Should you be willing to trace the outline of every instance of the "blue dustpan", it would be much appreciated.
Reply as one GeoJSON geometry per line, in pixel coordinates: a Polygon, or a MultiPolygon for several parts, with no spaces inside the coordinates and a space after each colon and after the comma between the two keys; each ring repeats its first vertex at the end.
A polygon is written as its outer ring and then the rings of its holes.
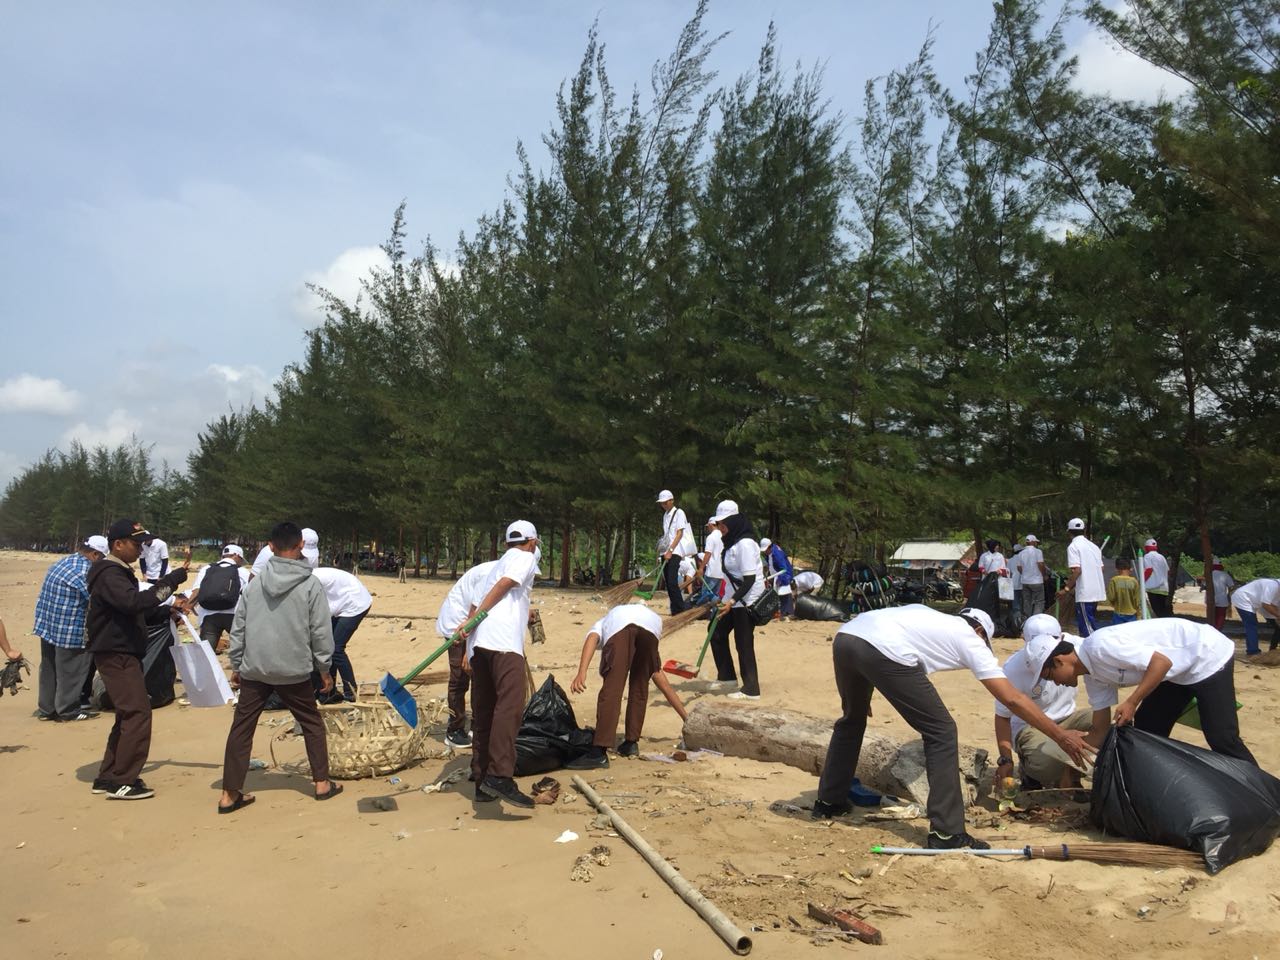
{"type": "Polygon", "coordinates": [[[473,617],[424,660],[398,681],[389,671],[379,682],[380,691],[410,728],[416,728],[418,721],[418,714],[416,701],[411,693],[404,686],[425,669],[439,657],[449,650],[464,631],[469,633],[487,617],[487,611],[480,611],[473,617]]]}

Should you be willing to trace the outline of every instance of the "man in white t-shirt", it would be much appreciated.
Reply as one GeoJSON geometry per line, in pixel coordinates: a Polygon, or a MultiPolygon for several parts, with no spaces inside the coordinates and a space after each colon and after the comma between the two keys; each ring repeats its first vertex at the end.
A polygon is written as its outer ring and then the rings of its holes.
{"type": "Polygon", "coordinates": [[[1269,578],[1259,578],[1238,587],[1230,597],[1240,617],[1245,632],[1247,656],[1261,653],[1258,632],[1258,618],[1273,620],[1273,633],[1270,649],[1276,649],[1276,631],[1280,631],[1280,580],[1269,578]]]}
{"type": "Polygon", "coordinates": [[[1168,560],[1159,552],[1158,542],[1153,538],[1147,540],[1144,545],[1143,570],[1144,588],[1154,616],[1158,618],[1173,616],[1170,592],[1168,560]]]}
{"type": "Polygon", "coordinates": [[[1166,738],[1193,698],[1197,699],[1202,732],[1211,750],[1255,764],[1256,760],[1240,738],[1234,689],[1234,642],[1209,625],[1179,618],[1163,618],[1128,622],[1102,628],[1074,643],[1064,637],[1047,657],[1039,674],[1043,679],[1075,687],[1083,676],[1090,705],[1095,711],[1115,706],[1114,719],[1117,725],[1133,724],[1137,728],[1166,738]],[[1135,688],[1123,702],[1118,702],[1118,689],[1131,686],[1135,688]]]}
{"type": "Polygon", "coordinates": [[[249,580],[249,572],[245,567],[244,550],[237,544],[228,544],[222,549],[220,560],[201,569],[190,591],[186,593],[187,599],[196,603],[194,610],[197,615],[200,639],[208,643],[218,653],[224,632],[230,634],[236,606],[249,580]]]}
{"type": "Polygon", "coordinates": [[[634,757],[639,755],[638,743],[646,713],[649,681],[653,680],[684,721],[687,715],[679,698],[673,691],[662,670],[659,643],[663,626],[661,617],[641,603],[630,603],[613,607],[591,627],[584,642],[578,672],[571,684],[572,693],[579,694],[585,690],[587,670],[597,648],[601,650],[600,671],[603,681],[598,697],[593,745],[589,751],[565,765],[570,769],[592,769],[609,767],[607,750],[614,748],[624,689],[628,692],[623,742],[616,747],[619,757],[634,757]]]}
{"type": "MultiPolygon", "coordinates": [[[[1003,665],[1004,674],[1018,691],[1026,695],[1046,716],[1065,729],[1089,732],[1091,745],[1100,746],[1110,723],[1110,709],[1095,711],[1076,709],[1075,688],[1040,679],[1040,671],[1048,655],[1056,647],[1062,633],[1058,620],[1050,615],[1041,613],[1029,617],[1023,627],[1024,647],[1013,654],[1003,665]]],[[[1047,748],[1051,742],[1046,736],[1017,717],[998,701],[995,705],[995,732],[998,749],[994,782],[998,785],[1013,772],[1013,754],[1016,749],[1023,776],[1023,789],[1035,789],[1041,786],[1076,787],[1080,785],[1078,773],[1047,748]]]]}
{"type": "Polygon", "coordinates": [[[706,527],[707,531],[702,552],[698,556],[698,574],[704,586],[704,595],[717,599],[722,596],[723,590],[724,574],[722,564],[722,556],[723,536],[713,518],[709,518],[706,527]]]}
{"type": "Polygon", "coordinates": [[[1042,552],[1039,547],[1039,541],[1035,534],[1028,534],[1025,538],[1025,545],[1017,555],[1016,561],[1021,581],[1021,615],[1026,619],[1045,612],[1045,578],[1047,571],[1042,552]]]}
{"type": "MultiPolygon", "coordinates": [[[[1228,573],[1218,557],[1212,556],[1212,573],[1215,605],[1214,616],[1214,628],[1223,631],[1228,611],[1231,605],[1230,594],[1236,584],[1233,577],[1228,573]]],[[[1276,642],[1273,636],[1273,649],[1276,642]]]]}
{"type": "MultiPolygon", "coordinates": [[[[371,608],[372,595],[357,577],[343,570],[331,567],[317,567],[313,574],[322,584],[329,604],[334,645],[332,672],[341,677],[343,692],[338,693],[336,677],[331,691],[322,702],[333,703],[355,701],[357,685],[351,660],[346,652],[346,646],[371,608]]],[[[308,563],[306,536],[304,531],[303,557],[308,563]]]]}
{"type": "Polygon", "coordinates": [[[1068,524],[1068,531],[1076,534],[1067,548],[1067,559],[1071,572],[1063,590],[1064,594],[1074,592],[1075,613],[1078,629],[1082,635],[1087,636],[1098,629],[1097,614],[1097,604],[1106,599],[1106,587],[1101,549],[1086,536],[1084,520],[1080,518],[1072,518],[1068,524]]]}
{"type": "Polygon", "coordinates": [[[817,573],[813,571],[801,571],[795,575],[794,584],[798,595],[813,593],[818,593],[822,588],[824,584],[823,578],[817,573]]]}
{"type": "Polygon", "coordinates": [[[169,562],[169,552],[167,542],[158,537],[154,537],[143,545],[142,551],[139,557],[139,567],[147,581],[154,584],[167,573],[169,562]]]}
{"type": "Polygon", "coordinates": [[[660,546],[664,568],[664,577],[672,615],[683,611],[686,605],[680,590],[678,565],[682,558],[692,556],[696,553],[696,546],[691,529],[684,511],[676,506],[673,492],[665,488],[657,495],[657,502],[663,512],[660,546]]]}
{"type": "Polygon", "coordinates": [[[849,794],[860,754],[872,695],[877,690],[923,738],[928,782],[929,849],[986,848],[990,845],[966,833],[959,770],[959,751],[956,724],[927,676],[935,672],[968,668],[999,702],[1058,744],[1074,760],[1080,763],[1089,749],[1082,732],[1063,730],[1009,682],[989,646],[995,627],[986,612],[968,607],[953,617],[920,604],[864,612],[841,627],[832,643],[836,680],[842,703],[842,717],[836,721],[820,779],[814,818],[828,818],[850,812],[849,794]]]}
{"type": "MultiPolygon", "coordinates": [[[[490,573],[501,561],[495,560],[479,564],[466,571],[451,588],[440,608],[436,621],[437,634],[446,639],[454,635],[466,622],[470,610],[478,605],[483,598],[482,590],[490,573]]],[[[466,730],[466,695],[470,685],[470,676],[464,668],[466,644],[458,640],[448,651],[450,670],[447,692],[447,700],[450,716],[445,735],[446,743],[455,748],[465,748],[472,746],[472,736],[466,730]]]]}
{"type": "Polygon", "coordinates": [[[509,525],[504,536],[508,549],[487,576],[481,589],[482,600],[468,611],[468,620],[479,611],[488,615],[467,638],[467,658],[472,672],[472,774],[476,787],[476,800],[502,800],[521,808],[533,808],[533,799],[521,792],[514,779],[516,755],[515,744],[525,704],[525,677],[524,640],[529,621],[532,589],[538,569],[536,555],[539,534],[532,523],[520,519],[509,525]]]}

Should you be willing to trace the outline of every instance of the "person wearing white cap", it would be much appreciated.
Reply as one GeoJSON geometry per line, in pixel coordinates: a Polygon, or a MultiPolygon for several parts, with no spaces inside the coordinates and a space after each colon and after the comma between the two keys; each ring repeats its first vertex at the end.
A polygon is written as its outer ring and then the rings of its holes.
{"type": "MultiPolygon", "coordinates": [[[[436,619],[436,631],[444,639],[450,638],[467,621],[469,613],[483,598],[483,588],[490,572],[500,563],[498,559],[471,566],[453,585],[442,604],[436,619]]],[[[469,748],[472,744],[472,736],[466,730],[466,698],[470,683],[470,674],[464,668],[466,643],[455,642],[448,652],[450,671],[447,690],[447,702],[450,716],[445,733],[445,742],[453,748],[469,748]]]]}
{"type": "Polygon", "coordinates": [[[706,525],[707,533],[705,538],[703,550],[698,557],[698,574],[704,586],[704,595],[718,599],[723,596],[724,576],[722,564],[723,536],[713,518],[709,517],[706,525]]]}
{"type": "Polygon", "coordinates": [[[1230,595],[1236,585],[1236,581],[1226,570],[1219,558],[1215,554],[1212,558],[1212,573],[1215,603],[1214,620],[1214,628],[1222,632],[1231,602],[1230,595]]]}
{"type": "Polygon", "coordinates": [[[138,561],[139,567],[144,577],[148,582],[155,583],[167,573],[169,562],[169,552],[167,542],[158,537],[153,537],[144,544],[138,561]]]}
{"type": "Polygon", "coordinates": [[[43,720],[88,720],[98,715],[81,707],[81,693],[92,666],[92,657],[85,647],[85,619],[89,601],[88,572],[92,564],[105,556],[110,548],[105,536],[96,535],[88,538],[76,552],[51,565],[46,574],[36,601],[33,633],[40,639],[41,653],[36,718],[43,720]]]}
{"type": "Polygon", "coordinates": [[[318,673],[312,679],[321,703],[355,702],[357,685],[352,663],[345,649],[371,608],[373,596],[356,576],[346,571],[331,567],[317,567],[313,574],[323,586],[330,611],[334,650],[332,660],[332,670],[335,676],[332,689],[326,694],[322,692],[318,673]],[[343,691],[339,693],[337,687],[337,677],[342,679],[343,691]]]}
{"type": "MultiPolygon", "coordinates": [[[[1089,732],[1092,746],[1100,746],[1110,722],[1110,708],[1095,711],[1076,709],[1075,688],[1040,679],[1040,671],[1049,652],[1055,648],[1062,634],[1058,621],[1050,615],[1041,613],[1028,618],[1023,627],[1024,647],[1009,657],[1003,665],[1004,674],[1018,691],[1024,694],[1050,719],[1065,729],[1089,732]]],[[[997,745],[997,763],[994,781],[997,785],[1013,774],[1013,755],[1016,750],[1023,776],[1023,789],[1035,789],[1041,786],[1071,788],[1080,786],[1078,773],[1048,748],[1052,741],[1041,732],[1012,714],[1008,707],[997,701],[995,705],[995,733],[997,745]]]]}
{"type": "Polygon", "coordinates": [[[1273,634],[1270,649],[1275,650],[1277,645],[1276,637],[1280,630],[1280,580],[1269,578],[1259,578],[1238,587],[1230,597],[1240,617],[1245,632],[1247,656],[1261,653],[1258,631],[1259,617],[1273,621],[1273,634]]]}
{"type": "Polygon", "coordinates": [[[1144,589],[1151,606],[1154,617],[1172,617],[1173,613],[1170,595],[1169,568],[1167,560],[1159,551],[1157,539],[1151,538],[1144,543],[1143,569],[1144,589]]]}
{"type": "Polygon", "coordinates": [[[760,696],[758,670],[754,648],[754,631],[756,623],[750,607],[765,591],[763,564],[750,522],[740,511],[735,501],[725,500],[718,504],[714,519],[723,537],[723,566],[728,582],[720,608],[719,617],[710,644],[717,670],[717,690],[737,685],[733,656],[729,649],[728,636],[732,629],[741,675],[741,689],[729,694],[730,698],[757,700],[760,696]]]}
{"type": "Polygon", "coordinates": [[[516,756],[515,743],[525,704],[525,678],[524,639],[530,615],[531,593],[537,570],[538,532],[532,523],[519,519],[508,526],[505,537],[508,550],[489,573],[480,592],[481,600],[468,613],[468,619],[483,611],[488,615],[467,638],[467,657],[472,673],[472,777],[476,785],[476,800],[502,800],[521,808],[533,808],[533,799],[521,792],[514,779],[516,756]]]}
{"type": "Polygon", "coordinates": [[[760,549],[766,565],[766,576],[772,580],[772,584],[780,599],[780,615],[782,619],[793,619],[795,610],[795,598],[793,592],[793,583],[794,573],[791,562],[782,548],[768,538],[763,538],[760,542],[760,549]]]}
{"type": "Polygon", "coordinates": [[[656,501],[663,511],[662,534],[659,545],[663,567],[663,574],[672,616],[686,609],[680,588],[679,563],[682,558],[693,556],[697,550],[691,529],[684,511],[675,505],[673,492],[667,488],[659,492],[656,501]]]}
{"type": "Polygon", "coordinates": [[[1089,636],[1071,642],[1064,638],[1050,651],[1039,672],[1041,679],[1075,687],[1083,676],[1090,705],[1096,712],[1114,706],[1114,722],[1166,737],[1194,697],[1197,702],[1202,732],[1211,750],[1256,765],[1256,760],[1240,738],[1234,684],[1235,643],[1209,625],[1176,617],[1135,621],[1101,628],[1089,636]],[[1119,687],[1135,687],[1123,702],[1118,702],[1119,687]]]}
{"type": "Polygon", "coordinates": [[[1068,546],[1067,558],[1071,573],[1063,588],[1063,595],[1074,591],[1075,616],[1080,633],[1086,636],[1098,629],[1097,616],[1097,604],[1106,599],[1106,586],[1102,553],[1099,547],[1086,536],[1084,519],[1072,518],[1068,524],[1068,531],[1076,534],[1068,546]]]}
{"type": "MultiPolygon", "coordinates": [[[[313,568],[317,567],[319,562],[318,539],[318,534],[313,528],[302,528],[302,559],[313,568]]],[[[260,576],[265,569],[267,563],[272,555],[272,549],[270,543],[266,543],[260,550],[255,558],[249,575],[249,579],[260,576]]]]}
{"type": "Polygon", "coordinates": [[[222,639],[223,633],[230,634],[234,618],[235,608],[251,576],[245,566],[244,550],[238,544],[225,544],[218,561],[202,568],[186,596],[188,601],[195,603],[194,611],[197,615],[200,639],[208,643],[215,652],[221,652],[226,646],[222,639]]]}
{"type": "Polygon", "coordinates": [[[923,737],[929,791],[927,805],[930,827],[926,845],[931,849],[989,848],[989,844],[965,832],[965,805],[960,783],[957,726],[927,675],[936,672],[968,668],[999,702],[1054,741],[1077,763],[1091,750],[1081,731],[1067,731],[1051,720],[1007,679],[989,646],[995,627],[986,611],[966,607],[957,615],[948,615],[919,604],[863,612],[840,628],[832,642],[835,673],[843,714],[835,724],[820,779],[813,815],[816,820],[851,813],[849,795],[862,746],[873,692],[879,691],[909,725],[923,737]]]}
{"type": "Polygon", "coordinates": [[[1014,562],[1020,574],[1021,588],[1021,608],[1022,616],[1028,619],[1035,615],[1045,613],[1045,578],[1048,572],[1042,552],[1039,547],[1039,539],[1033,534],[1028,534],[1025,538],[1025,545],[1017,554],[1014,562]]]}

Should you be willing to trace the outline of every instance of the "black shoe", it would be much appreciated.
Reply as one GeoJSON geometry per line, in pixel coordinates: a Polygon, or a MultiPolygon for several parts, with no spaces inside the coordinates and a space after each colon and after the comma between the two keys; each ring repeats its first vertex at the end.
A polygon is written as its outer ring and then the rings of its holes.
{"type": "Polygon", "coordinates": [[[499,799],[518,807],[532,809],[535,805],[533,799],[521,792],[518,786],[512,778],[487,775],[478,787],[478,791],[494,799],[499,799]]]}
{"type": "Polygon", "coordinates": [[[37,710],[33,715],[38,721],[44,721],[49,722],[57,720],[56,714],[44,713],[37,710]]]}
{"type": "Polygon", "coordinates": [[[116,800],[137,800],[149,798],[154,796],[154,791],[145,785],[142,780],[138,779],[132,784],[120,786],[106,793],[107,799],[116,800]]]}
{"type": "Polygon", "coordinates": [[[471,748],[473,739],[471,734],[464,730],[446,732],[445,741],[450,747],[459,748],[471,748]]]}
{"type": "Polygon", "coordinates": [[[609,761],[605,749],[598,746],[592,746],[589,750],[565,764],[565,769],[578,770],[585,770],[605,768],[609,767],[609,761]]]}
{"type": "Polygon", "coordinates": [[[947,836],[932,830],[927,837],[927,849],[972,849],[983,850],[990,849],[990,844],[982,840],[973,837],[965,832],[951,836],[947,836]]]}
{"type": "Polygon", "coordinates": [[[97,795],[105,794],[112,792],[116,789],[114,784],[108,780],[100,778],[95,778],[92,785],[91,793],[97,795]]]}
{"type": "Polygon", "coordinates": [[[816,820],[828,820],[850,814],[853,809],[852,804],[848,802],[831,804],[820,800],[815,800],[812,812],[812,818],[816,820]]]}
{"type": "Polygon", "coordinates": [[[639,755],[639,749],[637,741],[624,740],[616,751],[617,755],[621,757],[635,757],[639,755]]]}

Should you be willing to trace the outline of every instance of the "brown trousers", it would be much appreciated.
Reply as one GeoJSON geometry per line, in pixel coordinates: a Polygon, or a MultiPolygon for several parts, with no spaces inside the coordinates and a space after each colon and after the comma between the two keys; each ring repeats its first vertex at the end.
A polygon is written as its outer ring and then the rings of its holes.
{"type": "Polygon", "coordinates": [[[525,706],[525,662],[521,654],[488,650],[476,647],[472,654],[472,768],[477,784],[486,776],[513,777],[515,768],[515,743],[525,706]]]}
{"type": "Polygon", "coordinates": [[[601,671],[603,683],[598,696],[594,745],[603,748],[614,748],[624,687],[627,691],[627,706],[625,724],[625,740],[639,741],[646,713],[649,684],[652,676],[661,666],[658,653],[658,640],[654,635],[633,624],[614,634],[601,652],[601,671]]]}
{"type": "Polygon", "coordinates": [[[94,662],[114,706],[114,723],[109,734],[103,759],[97,777],[116,785],[129,785],[138,780],[148,756],[152,729],[152,711],[139,658],[127,653],[95,653],[94,662]]]}
{"type": "Polygon", "coordinates": [[[242,679],[237,703],[226,744],[224,759],[223,789],[235,793],[242,792],[249,765],[257,722],[271,693],[276,692],[301,727],[313,781],[320,782],[330,779],[326,732],[315,699],[315,693],[309,678],[289,685],[274,685],[258,681],[242,679]]]}
{"type": "Polygon", "coordinates": [[[447,733],[457,733],[465,730],[466,695],[471,683],[470,675],[463,670],[466,646],[465,642],[450,647],[448,654],[450,670],[447,691],[447,701],[450,717],[447,727],[447,733]]]}

